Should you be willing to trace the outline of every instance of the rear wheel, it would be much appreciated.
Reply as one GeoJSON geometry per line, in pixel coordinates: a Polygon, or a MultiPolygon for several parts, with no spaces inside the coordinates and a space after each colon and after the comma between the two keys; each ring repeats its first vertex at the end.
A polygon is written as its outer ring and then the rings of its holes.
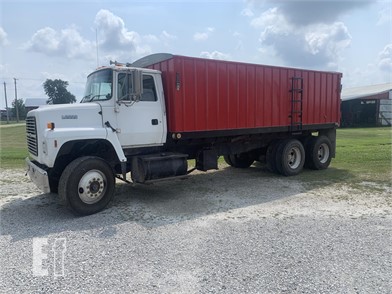
{"type": "Polygon", "coordinates": [[[106,207],[113,197],[114,193],[115,183],[114,174],[110,166],[103,160],[97,157],[82,157],[74,160],[66,167],[60,178],[58,190],[60,196],[71,210],[80,215],[89,215],[100,211],[106,207]]]}
{"type": "Polygon", "coordinates": [[[233,166],[233,164],[231,160],[230,155],[224,155],[224,159],[227,164],[231,166],[233,166]]]}
{"type": "Polygon", "coordinates": [[[278,171],[276,165],[276,152],[280,141],[274,141],[270,143],[267,149],[266,156],[266,161],[267,167],[270,171],[275,173],[278,171]]]}
{"type": "Polygon", "coordinates": [[[329,139],[325,136],[321,136],[317,137],[312,137],[309,141],[307,145],[306,152],[306,166],[312,169],[319,170],[326,169],[330,165],[331,159],[331,143],[329,139]]]}
{"type": "Polygon", "coordinates": [[[304,165],[305,159],[305,151],[303,146],[301,142],[295,139],[288,139],[281,142],[278,146],[276,153],[276,167],[279,173],[286,176],[291,176],[299,174],[302,170],[304,165]]]}
{"type": "Polygon", "coordinates": [[[238,154],[228,155],[224,156],[226,163],[233,167],[238,168],[246,168],[250,167],[253,163],[254,162],[254,158],[248,153],[242,153],[238,154]]]}

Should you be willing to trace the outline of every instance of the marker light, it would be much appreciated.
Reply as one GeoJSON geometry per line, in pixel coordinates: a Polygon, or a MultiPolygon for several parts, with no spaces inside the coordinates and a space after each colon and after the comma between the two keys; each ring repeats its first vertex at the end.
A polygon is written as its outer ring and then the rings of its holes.
{"type": "Polygon", "coordinates": [[[53,130],[55,128],[55,124],[52,122],[48,122],[47,124],[47,128],[51,130],[53,130]]]}

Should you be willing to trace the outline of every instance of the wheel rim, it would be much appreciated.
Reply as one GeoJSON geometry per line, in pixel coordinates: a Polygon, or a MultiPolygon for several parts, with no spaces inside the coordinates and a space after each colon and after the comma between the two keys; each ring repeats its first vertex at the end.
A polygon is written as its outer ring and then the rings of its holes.
{"type": "Polygon", "coordinates": [[[291,169],[295,169],[299,167],[301,163],[301,152],[299,148],[297,147],[292,147],[288,153],[287,162],[291,169]]]}
{"type": "Polygon", "coordinates": [[[326,143],[322,143],[319,147],[318,152],[318,158],[320,163],[326,163],[328,161],[329,157],[329,148],[327,144],[326,143]]]}
{"type": "Polygon", "coordinates": [[[80,198],[84,203],[89,204],[93,204],[99,201],[104,195],[106,191],[106,185],[107,181],[105,175],[101,171],[97,170],[91,170],[86,173],[82,177],[79,182],[78,189],[78,193],[80,198]]]}

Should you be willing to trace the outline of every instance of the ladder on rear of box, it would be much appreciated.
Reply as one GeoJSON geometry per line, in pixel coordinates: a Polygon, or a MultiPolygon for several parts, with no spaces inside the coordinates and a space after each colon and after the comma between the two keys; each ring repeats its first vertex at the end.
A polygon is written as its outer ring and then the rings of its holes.
{"type": "Polygon", "coordinates": [[[289,116],[291,120],[290,123],[290,130],[291,132],[296,131],[301,131],[303,126],[302,122],[303,114],[303,78],[301,77],[292,77],[291,80],[290,99],[291,97],[291,111],[289,116]]]}

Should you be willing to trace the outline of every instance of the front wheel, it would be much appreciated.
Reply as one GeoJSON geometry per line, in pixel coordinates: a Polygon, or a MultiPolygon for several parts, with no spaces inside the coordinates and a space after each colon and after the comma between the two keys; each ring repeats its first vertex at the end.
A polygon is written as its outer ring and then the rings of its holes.
{"type": "Polygon", "coordinates": [[[115,188],[115,180],[113,170],[102,158],[87,156],[78,158],[71,162],[65,169],[60,178],[58,190],[60,196],[71,210],[77,214],[82,215],[89,215],[100,211],[106,207],[113,197],[115,188]]]}

